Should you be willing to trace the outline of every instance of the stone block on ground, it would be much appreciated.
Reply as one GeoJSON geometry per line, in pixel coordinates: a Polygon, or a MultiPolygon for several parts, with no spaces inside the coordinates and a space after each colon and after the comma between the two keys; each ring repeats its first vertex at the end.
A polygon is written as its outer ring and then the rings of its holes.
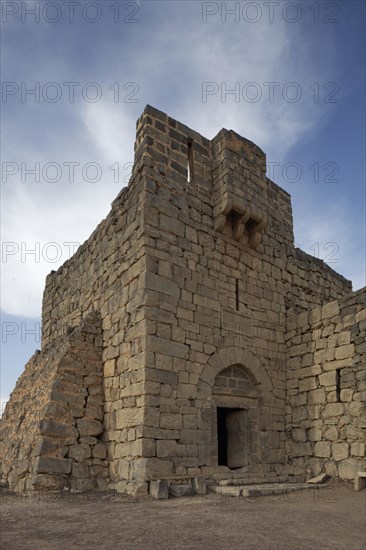
{"type": "Polygon", "coordinates": [[[177,497],[190,496],[194,494],[194,492],[191,484],[183,485],[179,485],[171,484],[169,487],[169,494],[174,497],[177,497]]]}
{"type": "Polygon", "coordinates": [[[149,491],[151,496],[156,499],[167,499],[169,496],[169,491],[168,484],[166,480],[151,480],[150,483],[149,491]]]}
{"type": "Polygon", "coordinates": [[[308,480],[307,479],[307,483],[312,484],[321,484],[325,482],[329,477],[328,474],[324,473],[308,480]]]}

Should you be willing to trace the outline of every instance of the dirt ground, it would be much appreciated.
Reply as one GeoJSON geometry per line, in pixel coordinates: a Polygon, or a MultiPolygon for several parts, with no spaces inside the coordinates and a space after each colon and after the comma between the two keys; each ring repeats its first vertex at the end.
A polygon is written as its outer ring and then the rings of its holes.
{"type": "Polygon", "coordinates": [[[355,493],[349,484],[333,483],[325,488],[291,493],[286,495],[249,498],[226,497],[214,494],[157,501],[149,498],[137,499],[111,493],[106,494],[56,495],[15,496],[4,491],[1,495],[1,525],[0,550],[59,550],[89,549],[136,550],[188,550],[197,548],[206,550],[364,550],[366,543],[365,511],[366,505],[366,490],[355,493]]]}

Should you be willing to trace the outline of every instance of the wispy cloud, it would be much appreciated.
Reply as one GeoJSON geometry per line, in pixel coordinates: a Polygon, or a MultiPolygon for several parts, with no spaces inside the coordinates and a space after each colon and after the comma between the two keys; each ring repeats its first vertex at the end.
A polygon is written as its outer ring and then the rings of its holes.
{"type": "MultiPolygon", "coordinates": [[[[327,47],[318,55],[312,33],[305,34],[299,25],[293,27],[278,20],[274,26],[265,20],[253,25],[222,24],[220,20],[202,24],[200,2],[142,3],[139,15],[140,23],[130,27],[96,28],[97,41],[86,27],[79,27],[92,53],[92,59],[78,57],[78,46],[85,47],[82,37],[71,26],[53,34],[54,46],[50,46],[50,25],[44,24],[37,29],[32,45],[35,64],[24,62],[26,42],[11,40],[12,68],[6,66],[10,78],[34,81],[97,81],[104,93],[102,100],[96,103],[78,101],[73,104],[62,101],[56,104],[18,104],[16,114],[9,101],[7,108],[14,117],[7,117],[4,126],[4,137],[10,137],[3,151],[3,159],[45,164],[49,162],[79,162],[81,167],[92,160],[102,167],[102,178],[96,183],[85,182],[79,174],[73,183],[68,182],[66,173],[57,184],[43,183],[36,184],[22,183],[19,175],[3,188],[3,240],[32,247],[38,241],[41,249],[48,243],[83,242],[108,211],[112,200],[125,183],[127,173],[123,166],[132,161],[135,121],[147,102],[152,104],[211,138],[223,127],[231,128],[257,143],[272,158],[280,160],[301,140],[317,131],[331,114],[315,103],[308,85],[333,79],[337,49],[332,32],[323,25],[323,32],[327,34],[327,47]],[[138,87],[138,103],[114,102],[109,88],[117,80],[121,85],[134,81],[138,87]],[[302,99],[295,103],[283,99],[283,86],[296,81],[302,90],[302,99]],[[255,82],[263,94],[259,102],[250,102],[243,97],[243,89],[248,82],[255,82]],[[215,82],[220,91],[202,102],[203,82],[215,82]],[[230,94],[222,101],[221,88],[232,89],[238,82],[240,87],[239,103],[230,94]],[[120,163],[122,182],[114,183],[113,163],[120,163]],[[276,83],[274,102],[268,101],[268,82],[276,83]]],[[[40,314],[42,291],[46,274],[66,260],[66,247],[59,262],[33,261],[30,255],[22,262],[21,254],[10,256],[3,266],[3,308],[10,313],[36,316],[40,314]]],[[[301,215],[311,217],[297,229],[298,240],[305,243],[315,239],[326,229],[310,209],[301,209],[301,215]]],[[[340,243],[342,251],[350,248],[339,222],[326,237],[340,243]]],[[[349,215],[341,205],[334,214],[340,219],[349,215]]],[[[345,264],[359,270],[357,261],[348,257],[345,264]]]]}
{"type": "Polygon", "coordinates": [[[128,109],[124,109],[112,102],[106,102],[102,103],[93,103],[83,105],[81,111],[81,121],[84,125],[89,139],[98,150],[98,157],[102,157],[107,163],[111,163],[123,160],[123,159],[133,161],[133,152],[135,128],[136,121],[134,116],[128,109]]]}

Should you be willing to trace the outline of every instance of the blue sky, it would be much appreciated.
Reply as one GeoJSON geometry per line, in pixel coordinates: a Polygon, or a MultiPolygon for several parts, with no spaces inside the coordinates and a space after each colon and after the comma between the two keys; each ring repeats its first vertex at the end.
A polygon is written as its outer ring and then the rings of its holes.
{"type": "Polygon", "coordinates": [[[148,102],[211,138],[223,127],[234,130],[258,144],[267,154],[273,180],[292,194],[296,242],[305,251],[325,259],[329,265],[353,281],[355,290],[365,285],[365,121],[365,5],[362,1],[236,2],[166,1],[117,2],[108,0],[75,2],[73,20],[67,2],[1,1],[2,90],[1,163],[2,171],[2,346],[1,399],[5,402],[32,351],[39,347],[39,327],[45,275],[63,263],[77,244],[83,242],[109,210],[111,202],[128,180],[133,154],[135,122],[148,102]]]}

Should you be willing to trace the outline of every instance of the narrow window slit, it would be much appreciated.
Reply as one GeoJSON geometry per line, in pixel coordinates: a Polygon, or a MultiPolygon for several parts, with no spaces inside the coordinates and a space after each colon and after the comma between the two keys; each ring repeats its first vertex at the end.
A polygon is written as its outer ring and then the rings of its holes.
{"type": "Polygon", "coordinates": [[[237,279],[236,282],[236,287],[235,291],[236,295],[236,311],[239,311],[240,302],[239,297],[240,299],[239,292],[240,292],[239,285],[239,279],[237,279]]]}
{"type": "Polygon", "coordinates": [[[336,369],[335,373],[336,393],[336,402],[340,402],[340,369],[336,369]]]}
{"type": "Polygon", "coordinates": [[[189,184],[193,179],[194,174],[193,165],[193,148],[192,150],[193,140],[190,138],[188,138],[187,141],[188,152],[187,167],[187,180],[189,184]]]}

